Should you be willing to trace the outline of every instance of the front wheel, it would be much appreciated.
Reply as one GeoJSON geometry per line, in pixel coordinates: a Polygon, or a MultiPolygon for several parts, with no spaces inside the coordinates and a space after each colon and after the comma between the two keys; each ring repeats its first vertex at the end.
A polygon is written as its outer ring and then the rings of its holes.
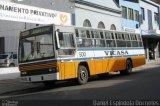
{"type": "Polygon", "coordinates": [[[121,75],[126,75],[131,73],[132,71],[132,64],[131,60],[127,60],[126,63],[126,69],[121,71],[120,72],[121,75]]]}
{"type": "Polygon", "coordinates": [[[78,78],[78,83],[81,85],[87,83],[88,81],[89,76],[88,75],[88,71],[86,67],[81,65],[80,65],[78,69],[78,76],[77,74],[78,78]]]}

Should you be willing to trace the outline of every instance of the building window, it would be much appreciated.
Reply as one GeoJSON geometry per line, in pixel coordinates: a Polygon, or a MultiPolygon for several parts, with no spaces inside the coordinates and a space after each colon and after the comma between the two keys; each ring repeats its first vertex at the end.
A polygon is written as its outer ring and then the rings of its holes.
{"type": "Polygon", "coordinates": [[[127,8],[123,6],[122,7],[122,18],[128,19],[127,18],[127,8]]]}
{"type": "Polygon", "coordinates": [[[153,22],[152,24],[153,20],[153,19],[152,15],[153,17],[152,12],[151,10],[147,10],[148,16],[148,30],[153,30],[153,22]]]}
{"type": "Polygon", "coordinates": [[[158,13],[155,13],[154,11],[154,19],[156,23],[158,20],[158,13]]]}
{"type": "Polygon", "coordinates": [[[139,21],[139,11],[135,10],[134,13],[135,22],[136,21],[140,22],[139,21]]]}
{"type": "Polygon", "coordinates": [[[112,23],[110,30],[116,30],[116,26],[113,24],[112,23]]]}
{"type": "Polygon", "coordinates": [[[105,26],[103,22],[99,22],[98,24],[98,28],[103,29],[105,29],[105,26]]]}
{"type": "Polygon", "coordinates": [[[128,17],[130,20],[134,20],[133,15],[133,9],[129,8],[128,9],[128,17]]]}
{"type": "Polygon", "coordinates": [[[90,22],[87,18],[83,23],[83,27],[92,27],[90,22]]]}
{"type": "Polygon", "coordinates": [[[5,38],[4,37],[0,37],[0,54],[3,54],[5,51],[5,38]]]}
{"type": "Polygon", "coordinates": [[[141,7],[141,9],[142,19],[145,20],[145,12],[144,8],[141,7]]]}

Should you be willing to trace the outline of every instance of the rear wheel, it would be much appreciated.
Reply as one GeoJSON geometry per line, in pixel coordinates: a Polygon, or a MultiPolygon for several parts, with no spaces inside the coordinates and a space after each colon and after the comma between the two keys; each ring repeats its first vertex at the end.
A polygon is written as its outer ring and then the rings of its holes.
{"type": "Polygon", "coordinates": [[[121,75],[126,75],[131,73],[132,71],[132,64],[131,60],[127,60],[126,63],[126,69],[121,71],[120,72],[121,75]]]}
{"type": "Polygon", "coordinates": [[[88,76],[88,71],[86,67],[82,65],[80,65],[78,69],[78,76],[77,74],[78,78],[78,83],[82,85],[83,84],[87,83],[88,82],[89,74],[88,76]]]}

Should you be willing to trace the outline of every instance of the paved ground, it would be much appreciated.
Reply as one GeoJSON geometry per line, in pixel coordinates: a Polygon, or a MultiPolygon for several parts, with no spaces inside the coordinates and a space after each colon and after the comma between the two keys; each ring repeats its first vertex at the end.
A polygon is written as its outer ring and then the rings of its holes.
{"type": "MultiPolygon", "coordinates": [[[[26,89],[38,87],[42,87],[43,89],[43,84],[39,84],[25,83],[20,82],[18,78],[19,77],[18,75],[20,74],[14,73],[17,75],[15,75],[16,77],[12,79],[6,79],[9,78],[9,74],[8,77],[4,80],[0,80],[0,95],[10,93],[16,91],[20,91],[26,89]]],[[[147,64],[140,67],[135,68],[134,67],[133,72],[139,71],[144,69],[148,69],[158,67],[160,67],[160,63],[155,61],[151,61],[153,62],[147,63],[147,64]]],[[[113,74],[118,74],[116,73],[110,73],[113,74]]]]}
{"type": "MultiPolygon", "coordinates": [[[[160,86],[159,82],[160,78],[160,63],[156,62],[152,62],[140,67],[134,69],[133,73],[131,75],[125,76],[121,76],[118,74],[113,73],[108,77],[105,79],[100,79],[96,77],[91,79],[87,84],[81,86],[77,85],[73,82],[69,81],[59,82],[58,81],[54,88],[47,88],[42,84],[38,84],[24,83],[18,82],[18,79],[12,80],[6,80],[0,81],[0,99],[10,99],[19,101],[22,100],[34,100],[38,101],[43,104],[45,101],[43,100],[52,100],[54,101],[50,101],[51,103],[52,104],[56,102],[55,100],[59,100],[58,104],[61,103],[65,103],[65,101],[63,102],[60,100],[93,100],[145,100],[160,100],[160,86]]],[[[155,101],[159,106],[159,102],[155,101]]],[[[91,101],[89,101],[90,105],[91,101]]]]}

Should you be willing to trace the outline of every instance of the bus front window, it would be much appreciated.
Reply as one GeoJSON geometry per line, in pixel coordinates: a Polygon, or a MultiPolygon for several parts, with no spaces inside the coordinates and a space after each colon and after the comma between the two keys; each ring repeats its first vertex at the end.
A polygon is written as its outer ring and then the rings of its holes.
{"type": "Polygon", "coordinates": [[[19,53],[20,55],[19,56],[20,62],[31,61],[39,59],[43,59],[47,58],[52,57],[54,56],[53,47],[52,34],[45,34],[41,35],[33,36],[21,39],[20,44],[20,53],[19,53]]]}

